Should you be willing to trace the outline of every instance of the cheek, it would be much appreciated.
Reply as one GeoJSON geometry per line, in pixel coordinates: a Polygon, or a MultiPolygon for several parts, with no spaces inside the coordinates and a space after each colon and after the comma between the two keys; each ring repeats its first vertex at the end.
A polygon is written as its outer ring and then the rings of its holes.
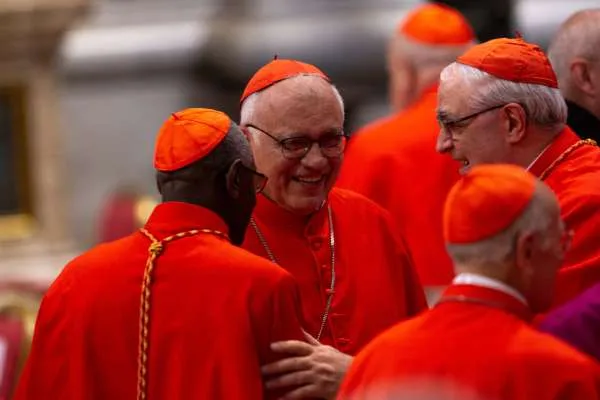
{"type": "Polygon", "coordinates": [[[343,161],[343,155],[342,157],[336,158],[332,158],[328,159],[329,169],[330,167],[331,172],[329,177],[331,181],[335,181],[338,175],[341,165],[343,161]]]}
{"type": "Polygon", "coordinates": [[[469,152],[469,156],[481,162],[490,163],[497,161],[499,153],[502,148],[500,144],[496,142],[493,134],[485,134],[482,132],[478,132],[471,135],[463,140],[463,148],[469,152]]]}
{"type": "Polygon", "coordinates": [[[535,279],[540,282],[542,286],[547,287],[553,286],[555,281],[557,272],[561,265],[562,261],[558,255],[555,249],[550,249],[545,251],[534,261],[537,265],[542,266],[537,268],[537,273],[535,279]]]}
{"type": "Polygon", "coordinates": [[[293,160],[289,160],[282,157],[272,157],[269,161],[269,166],[268,171],[264,172],[269,178],[268,182],[269,186],[274,187],[282,187],[288,185],[296,170],[299,162],[293,160]]]}
{"type": "Polygon", "coordinates": [[[257,171],[263,173],[268,177],[269,181],[274,180],[280,175],[280,171],[284,168],[287,161],[278,150],[261,148],[259,147],[254,152],[255,163],[257,171]]]}

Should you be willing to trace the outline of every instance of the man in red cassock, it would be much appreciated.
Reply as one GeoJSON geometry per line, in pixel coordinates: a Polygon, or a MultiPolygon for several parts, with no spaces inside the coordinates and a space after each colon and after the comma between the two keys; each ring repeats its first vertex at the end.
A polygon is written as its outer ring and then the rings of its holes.
{"type": "Polygon", "coordinates": [[[96,247],[70,262],[49,289],[41,305],[30,355],[16,394],[16,400],[77,399],[252,399],[275,398],[276,393],[264,391],[260,367],[279,358],[269,347],[272,341],[303,338],[299,317],[299,302],[294,281],[289,273],[240,248],[255,201],[255,193],[263,189],[265,177],[255,172],[253,159],[247,141],[237,126],[223,113],[207,109],[187,109],[173,114],[165,123],[158,134],[154,163],[157,173],[157,183],[163,202],[156,207],[143,229],[123,239],[96,247]]]}
{"type": "Polygon", "coordinates": [[[557,195],[565,223],[575,234],[572,246],[559,273],[554,304],[559,305],[572,298],[600,280],[600,247],[597,242],[600,234],[600,151],[593,140],[582,140],[566,125],[567,107],[559,91],[556,78],[549,61],[539,46],[528,43],[521,38],[512,39],[500,38],[473,47],[442,71],[438,100],[438,117],[441,127],[438,142],[438,151],[448,154],[461,163],[463,172],[475,165],[489,163],[510,163],[524,167],[547,184],[557,195]]]}
{"type": "Polygon", "coordinates": [[[288,399],[319,398],[332,398],[353,355],[378,334],[399,321],[417,314],[426,307],[424,295],[402,237],[397,234],[388,213],[374,202],[353,192],[332,187],[337,177],[346,142],[343,130],[344,114],[342,98],[327,76],[315,66],[297,61],[276,59],[258,70],[249,82],[241,98],[241,125],[249,138],[258,170],[270,178],[264,191],[259,197],[244,244],[245,248],[278,264],[296,278],[302,298],[303,322],[310,343],[295,341],[274,344],[273,349],[291,357],[263,368],[270,379],[267,386],[286,388],[288,399]]]}
{"type": "Polygon", "coordinates": [[[338,400],[397,399],[412,389],[438,389],[442,392],[435,399],[486,400],[591,400],[600,399],[600,366],[587,356],[555,338],[532,328],[529,323],[533,314],[547,309],[552,303],[552,291],[556,276],[568,248],[570,236],[561,218],[558,200],[549,188],[520,166],[498,164],[475,166],[452,188],[445,204],[443,229],[446,243],[458,275],[431,310],[409,321],[400,323],[373,341],[355,360],[344,382],[338,400]]]}
{"type": "Polygon", "coordinates": [[[388,71],[390,78],[390,93],[394,114],[374,122],[356,132],[350,140],[344,159],[337,185],[363,194],[386,208],[399,228],[406,233],[406,239],[418,273],[429,297],[433,298],[453,279],[453,268],[444,246],[442,235],[442,211],[443,203],[449,190],[459,177],[457,162],[436,152],[435,145],[439,128],[435,115],[439,75],[442,69],[475,43],[475,36],[467,20],[456,10],[445,5],[430,3],[418,7],[402,21],[390,43],[388,51],[388,71]]]}

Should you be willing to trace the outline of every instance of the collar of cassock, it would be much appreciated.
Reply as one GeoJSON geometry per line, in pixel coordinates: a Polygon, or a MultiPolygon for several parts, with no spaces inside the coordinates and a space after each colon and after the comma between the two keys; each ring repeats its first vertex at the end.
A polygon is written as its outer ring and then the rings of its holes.
{"type": "Polygon", "coordinates": [[[472,304],[486,307],[495,308],[516,316],[526,322],[531,322],[533,315],[528,306],[514,296],[498,289],[476,285],[464,284],[453,284],[444,291],[437,305],[448,303],[461,303],[472,304]]]}
{"type": "Polygon", "coordinates": [[[546,149],[545,148],[528,169],[532,174],[538,177],[562,154],[571,146],[581,140],[569,127],[565,127],[557,136],[546,149]]]}
{"type": "Polygon", "coordinates": [[[298,215],[287,210],[275,202],[264,195],[261,194],[257,196],[257,203],[254,212],[255,219],[269,226],[277,229],[295,233],[305,237],[316,235],[329,234],[322,230],[328,230],[328,214],[327,209],[329,205],[329,200],[325,201],[319,210],[317,210],[309,216],[298,215]]]}
{"type": "Polygon", "coordinates": [[[198,229],[202,229],[215,230],[228,235],[228,228],[223,219],[213,212],[203,207],[187,203],[179,202],[165,202],[156,206],[144,227],[159,240],[172,235],[186,231],[198,229]]]}

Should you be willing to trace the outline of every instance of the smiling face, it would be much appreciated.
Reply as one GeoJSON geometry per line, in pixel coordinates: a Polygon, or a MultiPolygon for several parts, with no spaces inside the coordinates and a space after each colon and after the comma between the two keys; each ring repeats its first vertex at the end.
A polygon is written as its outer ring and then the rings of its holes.
{"type": "Polygon", "coordinates": [[[441,153],[447,153],[454,159],[462,163],[461,173],[466,173],[472,166],[480,164],[505,163],[510,163],[511,144],[506,140],[507,130],[506,110],[502,107],[494,107],[490,109],[478,110],[471,109],[468,104],[471,88],[462,84],[457,77],[457,81],[447,80],[440,85],[438,96],[438,118],[440,122],[440,130],[437,143],[437,151],[441,153]],[[453,122],[475,113],[474,117],[455,123],[453,122]]]}
{"type": "Polygon", "coordinates": [[[310,76],[299,76],[282,81],[259,93],[256,103],[252,121],[243,121],[247,124],[253,125],[271,134],[274,138],[247,126],[257,169],[269,178],[263,193],[283,207],[295,213],[307,215],[320,208],[336,180],[343,156],[333,157],[325,157],[317,143],[313,143],[306,155],[300,158],[290,158],[285,156],[280,145],[275,139],[280,141],[294,137],[302,137],[317,141],[340,134],[343,130],[343,112],[342,107],[330,84],[321,78],[310,76]]]}

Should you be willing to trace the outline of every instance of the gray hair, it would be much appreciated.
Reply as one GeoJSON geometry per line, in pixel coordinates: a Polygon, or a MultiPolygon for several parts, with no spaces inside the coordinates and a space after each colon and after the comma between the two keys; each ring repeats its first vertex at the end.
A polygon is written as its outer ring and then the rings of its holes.
{"type": "Polygon", "coordinates": [[[441,68],[453,62],[459,56],[478,42],[472,41],[465,44],[455,45],[431,45],[417,42],[403,35],[399,35],[392,38],[391,46],[402,54],[403,58],[406,58],[412,65],[421,67],[426,66],[438,66],[441,68]]]}
{"type": "Polygon", "coordinates": [[[563,128],[567,117],[567,106],[559,90],[543,85],[514,82],[498,78],[480,70],[470,66],[454,62],[446,67],[440,74],[440,80],[442,84],[446,81],[458,77],[471,89],[468,101],[470,107],[475,110],[481,110],[498,105],[510,103],[517,103],[521,105],[532,122],[540,127],[552,130],[555,134],[563,128]]]}
{"type": "Polygon", "coordinates": [[[594,8],[580,11],[569,17],[561,26],[559,30],[553,38],[549,47],[548,56],[557,76],[561,90],[566,91],[570,90],[571,81],[570,76],[570,64],[574,57],[581,57],[590,60],[599,60],[600,46],[600,8],[594,8]]]}
{"type": "MultiPolygon", "coordinates": [[[[507,264],[514,254],[514,239],[520,232],[529,231],[536,233],[545,233],[551,228],[553,221],[548,205],[548,199],[544,197],[545,192],[550,191],[538,181],[536,190],[532,199],[522,214],[506,229],[490,238],[471,244],[448,244],[446,247],[450,256],[456,265],[472,265],[491,268],[496,271],[507,264]]],[[[543,235],[544,239],[541,245],[546,249],[552,245],[549,235],[543,235]]]]}
{"type": "MultiPolygon", "coordinates": [[[[258,99],[262,92],[263,91],[259,91],[249,96],[243,101],[241,105],[240,116],[240,124],[244,125],[253,121],[257,103],[258,99]]],[[[338,101],[343,115],[345,115],[345,108],[343,99],[339,91],[335,85],[331,84],[334,95],[338,101]]],[[[317,75],[306,74],[302,74],[289,79],[292,79],[303,76],[315,76],[317,75]]]]}

